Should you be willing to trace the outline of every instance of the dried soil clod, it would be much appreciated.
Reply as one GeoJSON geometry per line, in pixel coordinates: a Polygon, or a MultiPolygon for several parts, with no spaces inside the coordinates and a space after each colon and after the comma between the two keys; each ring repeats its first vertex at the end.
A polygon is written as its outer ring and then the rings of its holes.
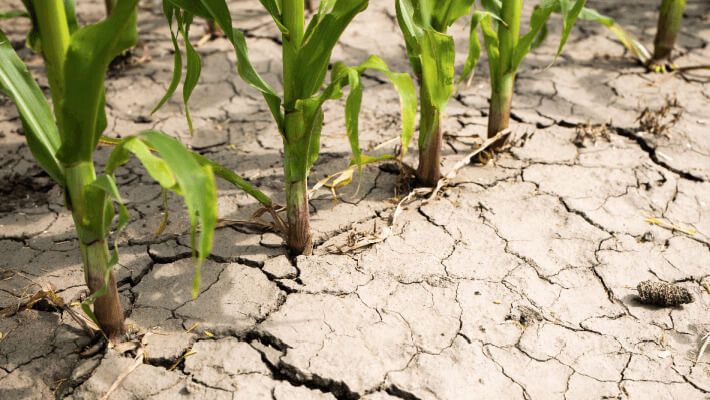
{"type": "Polygon", "coordinates": [[[541,313],[534,309],[530,307],[526,306],[517,306],[511,313],[506,316],[506,320],[514,321],[519,323],[523,327],[527,327],[532,325],[543,320],[544,319],[541,313]]]}
{"type": "Polygon", "coordinates": [[[690,303],[694,301],[692,294],[686,289],[677,285],[664,282],[642,281],[637,287],[639,299],[642,303],[655,305],[662,307],[672,307],[690,303]]]}

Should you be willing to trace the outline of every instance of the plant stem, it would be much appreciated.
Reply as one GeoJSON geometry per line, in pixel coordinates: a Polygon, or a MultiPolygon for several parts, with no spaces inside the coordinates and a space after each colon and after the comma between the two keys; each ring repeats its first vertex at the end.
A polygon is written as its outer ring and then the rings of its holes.
{"type": "Polygon", "coordinates": [[[49,82],[51,95],[55,114],[55,118],[59,118],[60,114],[59,109],[64,90],[63,84],[64,80],[64,63],[70,39],[70,35],[63,0],[47,0],[40,6],[34,8],[36,14],[42,49],[43,56],[49,82]]]}
{"type": "MultiPolygon", "coordinates": [[[[489,138],[496,136],[501,131],[509,127],[513,93],[514,81],[514,75],[510,74],[502,77],[492,89],[488,119],[488,129],[487,133],[489,138]]],[[[505,138],[499,142],[494,143],[493,148],[498,148],[504,144],[505,138]]]]}
{"type": "Polygon", "coordinates": [[[440,163],[443,138],[443,132],[440,126],[440,112],[428,101],[429,97],[426,91],[426,87],[421,84],[420,89],[421,109],[419,147],[419,164],[417,172],[417,177],[420,184],[429,187],[435,187],[441,176],[441,172],[440,163]]]}
{"type": "Polygon", "coordinates": [[[657,31],[654,42],[654,54],[650,64],[663,64],[669,62],[676,38],[682,23],[682,19],[686,1],[684,0],[663,0],[660,9],[660,13],[657,27],[657,31]]]}
{"type": "Polygon", "coordinates": [[[92,161],[85,161],[65,168],[69,204],[79,238],[86,283],[92,295],[104,286],[104,277],[109,273],[108,291],[105,295],[98,297],[94,304],[94,313],[102,330],[111,340],[122,334],[124,317],[122,306],[119,299],[114,271],[109,271],[109,256],[102,219],[105,214],[105,209],[111,205],[103,198],[98,199],[91,197],[86,188],[96,179],[95,169],[92,161]]]}
{"type": "Polygon", "coordinates": [[[304,0],[288,0],[283,2],[282,18],[284,25],[288,30],[288,35],[283,35],[283,73],[284,95],[284,107],[287,113],[295,108],[295,103],[300,95],[296,92],[297,84],[294,77],[294,71],[296,66],[294,57],[301,45],[304,33],[305,19],[304,4],[304,0]],[[291,48],[296,50],[294,51],[287,50],[287,42],[291,48]]]}
{"type": "MultiPolygon", "coordinates": [[[[513,57],[514,51],[519,42],[520,28],[523,0],[502,0],[501,17],[504,23],[500,23],[498,28],[500,56],[496,76],[492,77],[492,90],[490,104],[488,126],[488,138],[493,137],[502,130],[508,128],[509,124],[515,75],[516,72],[513,67],[513,57]]],[[[494,149],[500,148],[505,143],[506,137],[490,146],[494,149]]]]}
{"type": "Polygon", "coordinates": [[[105,4],[106,14],[108,17],[111,13],[116,4],[116,1],[118,0],[105,0],[105,4]]]}
{"type": "Polygon", "coordinates": [[[309,254],[312,248],[312,239],[310,231],[308,198],[307,193],[307,178],[308,174],[307,165],[309,146],[307,142],[308,138],[303,131],[302,115],[299,110],[286,113],[284,143],[284,173],[288,226],[286,237],[287,245],[292,254],[309,254]]]}
{"type": "Polygon", "coordinates": [[[304,0],[288,0],[283,2],[283,6],[282,17],[284,25],[289,30],[289,39],[294,46],[299,47],[303,39],[305,23],[305,7],[304,0]]]}
{"type": "Polygon", "coordinates": [[[107,293],[97,298],[94,303],[94,313],[102,330],[109,339],[113,340],[121,336],[124,330],[124,312],[118,294],[115,271],[107,271],[109,267],[109,253],[106,241],[104,240],[88,244],[81,243],[80,246],[84,268],[86,283],[92,295],[104,287],[104,277],[107,272],[109,275],[109,280],[107,284],[107,293]]]}
{"type": "Polygon", "coordinates": [[[499,24],[498,33],[499,37],[500,59],[499,76],[496,78],[500,78],[512,72],[512,61],[514,50],[518,43],[520,34],[520,25],[523,0],[502,0],[501,17],[505,24],[499,24]]]}
{"type": "Polygon", "coordinates": [[[284,127],[284,176],[287,207],[288,229],[286,236],[287,245],[293,254],[310,254],[312,247],[312,238],[310,230],[307,184],[309,149],[309,138],[305,131],[302,112],[295,109],[295,104],[302,94],[297,92],[298,82],[294,79],[295,63],[295,56],[298,52],[303,40],[305,23],[304,0],[289,0],[283,2],[282,17],[283,24],[288,29],[288,35],[283,35],[283,75],[285,120],[284,127]]]}
{"type": "Polygon", "coordinates": [[[288,224],[289,228],[286,239],[288,247],[293,254],[298,255],[303,254],[308,255],[311,253],[313,245],[309,219],[309,210],[307,188],[307,179],[302,179],[290,180],[287,166],[285,167],[286,177],[286,186],[287,212],[288,224]]]}

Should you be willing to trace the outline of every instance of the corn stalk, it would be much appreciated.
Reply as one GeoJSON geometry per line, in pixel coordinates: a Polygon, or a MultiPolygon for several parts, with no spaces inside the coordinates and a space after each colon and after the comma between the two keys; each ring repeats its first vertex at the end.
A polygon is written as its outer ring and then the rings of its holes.
{"type": "Polygon", "coordinates": [[[210,251],[216,219],[216,188],[212,168],[200,160],[177,141],[160,132],[148,131],[120,140],[111,154],[103,175],[96,172],[93,155],[106,124],[104,92],[104,78],[111,59],[135,43],[136,0],[119,0],[109,17],[99,22],[75,30],[71,36],[66,33],[74,30],[66,16],[73,13],[62,0],[45,0],[39,8],[32,2],[26,2],[41,46],[54,103],[54,115],[41,90],[2,32],[0,32],[0,90],[14,101],[22,120],[28,146],[39,165],[64,189],[67,208],[71,211],[80,246],[86,282],[91,294],[81,306],[111,340],[119,339],[123,329],[124,314],[120,302],[113,268],[119,258],[116,244],[109,250],[110,232],[119,213],[113,238],[117,238],[130,218],[116,186],[115,170],[135,155],[155,180],[164,188],[184,197],[190,218],[197,266],[193,294],[197,293],[199,282],[199,267],[210,251]]]}
{"type": "MultiPolygon", "coordinates": [[[[561,12],[563,27],[560,41],[556,53],[556,58],[561,53],[572,29],[585,4],[585,0],[545,0],[536,6],[531,16],[529,31],[521,35],[522,0],[481,0],[484,11],[475,11],[472,17],[471,46],[477,51],[471,51],[466,65],[475,65],[480,51],[480,43],[474,27],[480,26],[484,39],[489,65],[491,85],[491,97],[488,118],[488,137],[492,138],[509,127],[515,79],[518,69],[524,58],[546,33],[546,24],[552,12],[561,12]]],[[[502,139],[495,147],[501,147],[506,139],[502,139]]]]}
{"type": "Polygon", "coordinates": [[[114,7],[115,7],[116,3],[117,0],[104,0],[105,2],[105,8],[107,17],[109,15],[110,15],[114,7]]]}
{"type": "MultiPolygon", "coordinates": [[[[455,21],[469,13],[474,0],[396,0],[397,19],[405,40],[408,57],[412,68],[420,86],[420,99],[421,103],[418,146],[419,150],[419,163],[417,171],[417,177],[420,184],[431,187],[435,186],[442,175],[440,167],[443,136],[441,125],[446,106],[454,91],[455,77],[454,69],[455,49],[453,37],[447,34],[447,30],[455,21]]],[[[473,67],[464,71],[463,81],[472,72],[473,67]]],[[[406,153],[407,147],[402,147],[402,156],[406,153]]]]}
{"type": "Polygon", "coordinates": [[[660,9],[656,35],[654,42],[654,50],[653,57],[651,61],[651,65],[661,65],[670,64],[671,54],[675,44],[677,34],[682,24],[683,13],[686,1],[684,0],[663,0],[661,4],[660,9]]]}
{"type": "MultiPolygon", "coordinates": [[[[359,115],[362,99],[361,75],[368,69],[378,71],[388,77],[400,94],[403,117],[403,142],[412,136],[416,106],[413,82],[407,74],[394,74],[380,58],[373,56],[359,66],[349,67],[342,63],[335,63],[330,74],[330,82],[324,87],[333,48],[351,20],[368,6],[368,0],[336,0],[322,1],[307,24],[305,16],[305,0],[278,1],[274,0],[261,0],[262,4],[271,15],[282,36],[282,64],[284,93],[281,97],[255,70],[249,61],[247,45],[243,33],[232,27],[231,16],[225,0],[164,0],[164,10],[169,21],[176,19],[179,31],[185,36],[194,15],[210,19],[217,23],[235,48],[238,72],[242,79],[262,93],[282,137],[284,148],[284,179],[288,225],[284,240],[293,254],[309,254],[313,245],[310,227],[307,182],[310,171],[317,159],[320,151],[320,138],[323,121],[323,104],[328,100],[342,98],[344,86],[350,87],[345,106],[346,130],[353,155],[352,164],[360,168],[366,164],[381,159],[362,154],[359,144],[359,115]]],[[[190,76],[199,75],[196,68],[190,68],[190,59],[198,57],[186,39],[186,54],[188,58],[186,84],[191,84],[190,76]]],[[[167,96],[173,94],[169,89],[167,96]]]]}

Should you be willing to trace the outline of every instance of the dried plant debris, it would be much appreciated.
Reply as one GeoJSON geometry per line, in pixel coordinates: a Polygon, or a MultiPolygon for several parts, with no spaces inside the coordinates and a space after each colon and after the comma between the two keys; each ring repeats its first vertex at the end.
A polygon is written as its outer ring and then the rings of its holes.
{"type": "Polygon", "coordinates": [[[639,130],[643,132],[647,132],[655,136],[662,136],[667,138],[671,138],[670,132],[672,127],[677,124],[683,113],[683,109],[675,97],[666,99],[666,103],[658,109],[651,109],[647,107],[644,109],[636,120],[639,124],[639,130]]]}
{"type": "Polygon", "coordinates": [[[597,141],[600,140],[610,141],[610,126],[608,123],[600,124],[585,123],[577,126],[575,132],[575,137],[572,142],[579,148],[586,148],[591,144],[592,146],[596,146],[597,141]]]}
{"type": "Polygon", "coordinates": [[[532,308],[527,306],[519,306],[514,309],[507,315],[505,319],[510,321],[514,321],[518,323],[523,327],[527,327],[543,320],[543,316],[539,312],[532,308]]]}
{"type": "Polygon", "coordinates": [[[637,285],[639,299],[642,303],[654,305],[662,307],[673,307],[685,304],[692,303],[694,299],[693,295],[686,289],[677,285],[664,282],[644,281],[637,285]]]}

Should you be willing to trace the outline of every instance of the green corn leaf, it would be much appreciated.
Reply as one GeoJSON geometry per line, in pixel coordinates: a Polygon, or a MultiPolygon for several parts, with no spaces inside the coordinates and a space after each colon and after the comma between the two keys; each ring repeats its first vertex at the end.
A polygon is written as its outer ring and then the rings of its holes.
{"type": "Polygon", "coordinates": [[[310,143],[308,169],[313,165],[317,156],[319,147],[318,140],[323,117],[321,107],[326,101],[340,98],[344,87],[348,86],[350,90],[346,100],[345,111],[346,131],[353,156],[352,165],[356,165],[360,168],[366,164],[365,159],[371,160],[373,158],[362,154],[359,143],[359,117],[362,101],[363,88],[361,82],[361,77],[363,73],[369,70],[383,73],[392,83],[400,98],[402,121],[402,132],[401,137],[403,155],[405,152],[414,133],[416,113],[416,93],[413,81],[407,73],[393,73],[384,61],[376,56],[370,56],[366,61],[355,67],[349,67],[341,62],[336,63],[331,74],[331,82],[321,94],[308,99],[298,101],[296,108],[303,113],[306,132],[311,132],[310,143]]]}
{"type": "Polygon", "coordinates": [[[546,40],[548,35],[549,35],[549,30],[547,24],[544,24],[538,34],[533,41],[531,47],[531,49],[536,49],[540,47],[545,41],[546,40]]]}
{"type": "MultiPolygon", "coordinates": [[[[118,261],[118,247],[117,242],[123,230],[128,224],[130,217],[127,209],[121,197],[114,177],[110,175],[101,175],[86,189],[90,191],[100,192],[104,199],[111,199],[117,205],[119,218],[117,226],[114,235],[114,241],[112,255],[109,264],[109,271],[118,261]]],[[[106,203],[105,210],[103,214],[103,225],[107,236],[112,222],[115,215],[110,203],[106,203]]]]}
{"type": "Polygon", "coordinates": [[[192,293],[194,299],[199,294],[200,272],[200,266],[211,251],[213,238],[217,219],[217,202],[216,186],[212,169],[209,163],[201,164],[196,157],[177,140],[157,131],[147,131],[122,140],[113,150],[106,167],[107,174],[113,174],[116,168],[127,161],[126,153],[130,152],[138,158],[152,177],[163,187],[180,195],[184,198],[192,226],[191,237],[197,260],[192,293]],[[160,157],[153,155],[149,149],[154,149],[160,157]],[[199,240],[197,236],[198,224],[200,229],[199,240]]]}
{"type": "Polygon", "coordinates": [[[491,69],[491,76],[498,76],[498,73],[493,72],[497,70],[500,63],[500,43],[497,31],[494,26],[493,19],[485,18],[480,20],[480,24],[489,60],[489,64],[491,69]]]}
{"type": "Polygon", "coordinates": [[[288,35],[288,29],[283,25],[281,15],[280,5],[280,1],[274,0],[260,0],[261,4],[265,7],[273,19],[278,28],[283,35],[288,35]]]}
{"type": "MultiPolygon", "coordinates": [[[[163,0],[163,3],[167,2],[171,3],[175,7],[187,11],[191,14],[206,19],[214,19],[212,14],[210,12],[204,5],[202,1],[186,0],[163,0]]],[[[219,20],[214,20],[223,28],[219,20]]],[[[230,28],[231,28],[231,24],[227,24],[230,28]]]]}
{"type": "Polygon", "coordinates": [[[457,20],[461,17],[468,15],[475,0],[448,0],[446,1],[431,1],[432,7],[433,7],[431,15],[432,21],[431,26],[442,33],[457,20]]]}
{"type": "MultiPolygon", "coordinates": [[[[570,0],[560,0],[560,8],[562,13],[563,25],[563,29],[555,58],[559,57],[567,41],[573,27],[578,17],[586,2],[586,0],[576,0],[573,5],[570,5],[570,0]]],[[[540,35],[543,30],[546,29],[546,21],[537,32],[536,37],[540,35]]]]}
{"type": "Polygon", "coordinates": [[[358,172],[362,172],[362,153],[359,144],[359,117],[361,109],[363,89],[359,73],[354,69],[348,69],[347,73],[347,77],[350,89],[349,95],[347,97],[345,107],[345,117],[346,131],[352,151],[354,164],[358,166],[358,172]]]}
{"type": "Polygon", "coordinates": [[[62,114],[60,132],[63,142],[57,156],[62,163],[69,164],[91,160],[93,152],[106,125],[106,119],[104,107],[104,78],[110,62],[119,54],[134,45],[136,40],[136,10],[137,0],[123,0],[118,2],[108,18],[98,23],[81,28],[73,34],[70,42],[65,64],[64,86],[65,90],[61,111],[62,114]]]}
{"type": "Polygon", "coordinates": [[[21,0],[26,10],[28,15],[32,22],[32,27],[30,31],[27,35],[26,42],[26,47],[32,50],[37,53],[41,52],[40,42],[40,38],[36,16],[34,11],[34,7],[33,3],[29,0],[21,0]]]}
{"type": "Polygon", "coordinates": [[[9,10],[7,11],[0,11],[0,20],[4,19],[21,18],[31,18],[29,13],[27,11],[19,10],[9,10]]]}
{"type": "Polygon", "coordinates": [[[308,176],[320,153],[320,141],[324,116],[322,105],[325,100],[314,96],[314,98],[302,100],[297,100],[294,110],[287,115],[286,124],[294,124],[295,129],[286,129],[290,132],[303,132],[303,136],[295,138],[289,142],[289,149],[293,157],[292,159],[284,158],[284,162],[289,164],[291,171],[291,177],[297,180],[304,179],[308,176]]]}
{"type": "MultiPolygon", "coordinates": [[[[225,0],[201,0],[197,1],[179,0],[163,0],[174,8],[176,17],[182,9],[192,15],[198,16],[215,21],[233,45],[235,49],[237,60],[237,70],[241,77],[249,84],[261,92],[265,99],[280,131],[283,132],[284,117],[281,108],[281,100],[273,88],[255,70],[248,57],[248,50],[243,33],[231,26],[231,16],[225,0]]],[[[187,52],[190,52],[190,48],[195,49],[192,45],[186,44],[187,52]]],[[[188,75],[190,67],[190,57],[188,53],[188,75]]],[[[177,25],[185,27],[185,23],[181,24],[179,20],[177,25]]],[[[196,59],[191,62],[196,65],[196,59]]],[[[191,20],[182,22],[192,23],[191,20]]]]}
{"type": "Polygon", "coordinates": [[[233,29],[231,23],[231,15],[227,3],[223,0],[204,0],[192,1],[196,3],[199,2],[207,10],[214,21],[221,27],[227,38],[230,38],[233,29]]]}
{"type": "Polygon", "coordinates": [[[276,93],[272,86],[267,83],[256,71],[250,61],[248,55],[248,50],[244,36],[240,30],[233,29],[232,43],[235,49],[237,60],[237,67],[239,74],[242,79],[253,87],[261,92],[276,122],[280,132],[284,133],[284,116],[281,110],[281,99],[276,93]]]}
{"type": "Polygon", "coordinates": [[[432,29],[424,29],[424,35],[420,38],[422,73],[422,85],[426,86],[426,91],[430,99],[431,104],[435,106],[440,112],[444,110],[454,89],[454,72],[455,50],[453,38],[448,35],[437,32],[432,29]]]}
{"type": "Polygon", "coordinates": [[[69,28],[69,32],[72,33],[79,29],[79,25],[77,19],[75,8],[75,4],[74,0],[64,0],[64,5],[65,11],[67,18],[67,23],[69,28]]]}
{"type": "MultiPolygon", "coordinates": [[[[30,0],[21,0],[26,10],[26,16],[32,20],[32,27],[26,39],[26,46],[37,53],[41,53],[41,47],[39,29],[34,10],[34,3],[30,0]]],[[[74,33],[79,27],[76,15],[74,0],[63,0],[66,15],[68,28],[70,33],[74,33]]]]}
{"type": "Polygon", "coordinates": [[[189,30],[192,20],[192,15],[185,13],[182,18],[178,17],[179,24],[183,26],[180,30],[182,34],[185,43],[187,63],[187,68],[185,80],[183,84],[183,103],[190,133],[193,134],[193,125],[188,105],[190,97],[196,86],[199,80],[201,72],[201,60],[199,55],[189,40],[189,30]],[[180,20],[184,17],[184,21],[180,20]]]}
{"type": "Polygon", "coordinates": [[[400,110],[402,121],[402,126],[401,141],[402,151],[401,156],[406,155],[407,150],[415,129],[416,119],[417,101],[416,90],[412,78],[406,73],[398,73],[392,72],[384,61],[380,57],[372,56],[369,59],[357,67],[361,74],[367,70],[377,71],[384,74],[390,81],[393,85],[399,96],[400,102],[400,110]]]}
{"type": "Polygon", "coordinates": [[[126,163],[130,158],[130,154],[134,155],[141,161],[149,175],[160,184],[164,188],[178,192],[181,191],[171,169],[165,160],[153,154],[149,145],[138,136],[132,136],[121,140],[111,154],[106,167],[107,173],[113,173],[117,167],[126,163]]]}
{"type": "MultiPolygon", "coordinates": [[[[197,153],[193,152],[192,155],[200,165],[211,167],[215,175],[234,185],[253,197],[258,201],[265,206],[271,206],[273,202],[268,196],[249,183],[243,178],[230,169],[197,153]]],[[[112,156],[116,159],[110,163],[117,165],[122,165],[126,163],[130,157],[130,153],[126,152],[122,155],[115,151],[112,156]]],[[[115,146],[119,145],[122,139],[118,139],[102,136],[101,142],[108,145],[115,146]]],[[[150,151],[154,152],[157,150],[149,147],[150,151]]]]}
{"type": "Polygon", "coordinates": [[[554,8],[554,2],[546,1],[535,7],[530,20],[530,30],[520,38],[517,45],[513,51],[513,56],[511,62],[511,67],[510,71],[516,71],[524,58],[532,48],[532,44],[539,35],[541,31],[546,24],[554,8]]]}
{"type": "Polygon", "coordinates": [[[412,69],[417,79],[421,80],[422,70],[420,56],[421,52],[418,39],[423,33],[422,29],[415,23],[414,18],[415,10],[411,0],[396,0],[396,13],[399,26],[404,36],[407,53],[412,69]]]}
{"type": "Polygon", "coordinates": [[[481,3],[484,9],[498,16],[502,15],[501,14],[502,6],[502,1],[500,0],[481,0],[481,3]]]}
{"type": "Polygon", "coordinates": [[[308,35],[304,36],[302,47],[298,50],[295,65],[294,79],[299,83],[295,94],[296,98],[304,99],[314,95],[324,82],[333,49],[345,29],[356,15],[365,10],[368,5],[368,0],[337,0],[332,6],[332,10],[326,14],[319,16],[319,21],[317,25],[307,31],[308,35]]]}
{"type": "Polygon", "coordinates": [[[0,30],[0,90],[12,99],[17,108],[22,120],[29,149],[41,167],[59,184],[64,186],[65,179],[62,166],[56,156],[61,144],[60,136],[50,107],[43,93],[30,74],[23,62],[17,55],[4,33],[0,30]]]}
{"type": "MultiPolygon", "coordinates": [[[[497,15],[488,11],[475,11],[472,15],[469,31],[469,50],[467,58],[464,64],[462,72],[458,80],[459,83],[467,81],[471,78],[478,62],[480,58],[481,50],[481,44],[477,32],[477,28],[484,19],[495,19],[500,21],[497,15]]],[[[497,40],[497,34],[491,27],[490,31],[496,36],[496,42],[497,40]]]]}
{"type": "Polygon", "coordinates": [[[213,239],[217,218],[217,198],[216,185],[212,169],[208,166],[202,166],[192,157],[192,153],[185,148],[179,141],[159,132],[149,131],[141,134],[149,145],[156,149],[171,169],[180,188],[179,194],[183,196],[188,209],[192,226],[192,240],[197,251],[197,264],[193,288],[193,298],[196,298],[199,292],[199,267],[211,251],[213,239]],[[198,222],[200,229],[199,240],[196,240],[198,222]]]}
{"type": "Polygon", "coordinates": [[[209,166],[213,171],[215,175],[225,180],[250,195],[263,205],[267,207],[273,204],[272,200],[265,194],[259,190],[233,171],[197,153],[192,154],[200,165],[205,166],[209,166]]]}
{"type": "Polygon", "coordinates": [[[163,10],[169,25],[171,39],[174,51],[174,57],[173,74],[169,85],[167,91],[151,112],[151,114],[155,113],[158,110],[170,99],[176,90],[180,82],[182,75],[182,57],[176,35],[173,29],[173,18],[176,12],[179,12],[179,10],[176,11],[173,5],[167,1],[163,1],[163,10]]]}
{"type": "Polygon", "coordinates": [[[580,12],[579,19],[598,23],[608,28],[626,48],[628,50],[644,65],[648,63],[652,57],[650,51],[642,44],[622,27],[615,22],[615,20],[607,16],[601,14],[595,10],[590,8],[584,7],[580,12]]]}

